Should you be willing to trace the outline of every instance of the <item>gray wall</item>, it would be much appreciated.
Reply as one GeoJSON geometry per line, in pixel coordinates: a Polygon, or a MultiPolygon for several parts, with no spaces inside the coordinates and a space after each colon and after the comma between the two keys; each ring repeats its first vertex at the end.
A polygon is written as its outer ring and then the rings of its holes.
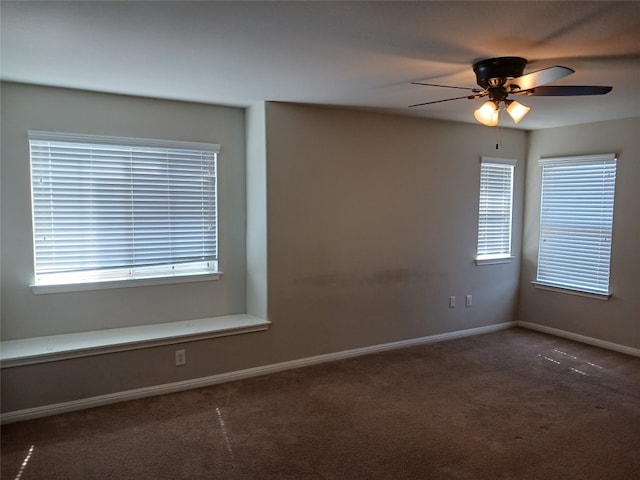
{"type": "Polygon", "coordinates": [[[48,88],[4,83],[1,90],[2,142],[2,202],[2,340],[201,318],[245,312],[245,147],[244,112],[240,109],[48,88]],[[220,269],[225,273],[219,281],[106,290],[34,295],[28,286],[33,277],[32,229],[30,207],[30,180],[27,131],[34,130],[220,143],[219,176],[220,269]]]}
{"type": "Polygon", "coordinates": [[[495,131],[486,127],[307,106],[267,103],[243,110],[10,84],[3,86],[2,205],[2,323],[4,339],[129,324],[132,318],[151,323],[246,311],[266,313],[273,326],[264,332],[7,369],[2,371],[2,409],[11,411],[201,377],[355,348],[513,321],[517,307],[519,263],[477,267],[473,261],[476,246],[480,156],[489,155],[517,159],[515,190],[514,244],[517,257],[521,240],[526,132],[502,129],[503,149],[495,152],[495,131]],[[33,296],[27,286],[32,268],[26,129],[54,130],[218,142],[222,144],[221,168],[234,169],[220,185],[224,240],[225,276],[218,282],[33,296]],[[173,364],[173,350],[187,347],[188,364],[177,369],[173,364]],[[245,229],[245,191],[236,178],[247,173],[246,225],[245,229]],[[463,307],[464,294],[474,294],[474,307],[463,307]],[[448,296],[458,296],[458,308],[448,309],[448,296]],[[245,124],[249,137],[244,144],[245,124]]]}
{"type": "Polygon", "coordinates": [[[266,203],[267,193],[266,164],[266,133],[265,102],[260,102],[247,109],[246,116],[247,157],[246,162],[247,167],[246,184],[247,203],[246,222],[247,284],[247,298],[246,305],[247,313],[266,319],[268,299],[267,294],[267,207],[266,203]]]}
{"type": "Polygon", "coordinates": [[[536,131],[530,134],[526,190],[526,202],[519,320],[530,322],[634,348],[640,348],[640,283],[638,277],[640,270],[640,135],[640,118],[605,122],[577,126],[536,131]],[[612,245],[610,286],[613,295],[609,301],[581,297],[536,289],[530,284],[536,277],[539,222],[541,169],[538,165],[539,158],[545,157],[591,154],[616,153],[618,157],[612,245]]]}

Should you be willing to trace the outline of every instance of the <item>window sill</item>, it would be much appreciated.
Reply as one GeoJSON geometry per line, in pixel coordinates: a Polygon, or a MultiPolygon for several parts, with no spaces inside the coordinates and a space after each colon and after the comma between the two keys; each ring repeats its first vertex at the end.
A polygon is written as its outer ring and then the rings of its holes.
{"type": "Polygon", "coordinates": [[[566,287],[561,287],[536,281],[531,281],[532,284],[535,288],[545,290],[566,294],[585,297],[592,298],[604,301],[608,301],[612,295],[581,290],[574,289],[566,287]]]}
{"type": "Polygon", "coordinates": [[[42,294],[60,293],[69,292],[133,287],[196,282],[218,280],[221,276],[223,272],[214,272],[216,273],[193,274],[169,276],[161,277],[150,277],[123,279],[95,281],[80,283],[54,284],[36,284],[30,285],[32,292],[37,295],[42,294]]]}
{"type": "Polygon", "coordinates": [[[176,322],[58,335],[6,341],[0,343],[0,364],[2,368],[7,368],[104,354],[180,343],[267,330],[271,322],[248,314],[238,314],[225,316],[176,322]]]}
{"type": "Polygon", "coordinates": [[[497,256],[493,257],[483,257],[475,259],[475,264],[479,266],[485,265],[500,264],[510,263],[516,258],[513,256],[497,256]]]}

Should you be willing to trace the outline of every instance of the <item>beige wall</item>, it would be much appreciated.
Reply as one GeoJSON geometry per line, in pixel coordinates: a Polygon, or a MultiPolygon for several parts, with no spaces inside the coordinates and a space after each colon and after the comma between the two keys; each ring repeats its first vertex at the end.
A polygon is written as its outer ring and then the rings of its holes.
{"type": "Polygon", "coordinates": [[[483,154],[516,159],[514,247],[519,260],[526,132],[503,129],[503,149],[495,151],[495,130],[486,127],[324,108],[271,103],[267,105],[268,147],[268,246],[269,318],[274,322],[273,330],[287,340],[287,355],[294,357],[363,346],[512,321],[515,315],[518,289],[519,261],[502,265],[476,266],[474,262],[477,234],[480,159],[483,154]],[[465,294],[473,294],[474,307],[464,308],[465,294]],[[448,297],[457,296],[458,308],[448,309],[448,297]]]}
{"type": "Polygon", "coordinates": [[[248,311],[273,321],[269,331],[2,370],[2,409],[6,412],[208,376],[356,348],[512,321],[518,319],[638,348],[640,344],[640,292],[638,288],[640,222],[638,213],[640,170],[639,119],[532,132],[501,129],[502,148],[495,151],[496,130],[481,126],[291,104],[260,103],[244,111],[239,109],[12,84],[2,84],[2,221],[2,339],[196,318],[248,311]],[[26,134],[28,129],[201,141],[221,143],[220,176],[222,281],[34,296],[27,285],[32,274],[28,160],[26,134]],[[536,290],[529,284],[535,275],[539,197],[539,156],[616,152],[619,158],[612,259],[612,299],[607,302],[536,290]],[[480,160],[483,155],[516,159],[513,263],[478,267],[473,262],[476,245],[480,160]],[[173,350],[187,348],[188,364],[177,369],[173,364],[173,350]],[[463,297],[472,293],[475,305],[465,309],[463,297]],[[458,307],[447,308],[450,295],[458,296],[458,307]]]}
{"type": "Polygon", "coordinates": [[[473,262],[476,246],[480,156],[487,155],[518,159],[515,187],[514,250],[519,259],[527,133],[502,129],[502,150],[495,151],[495,130],[480,126],[306,106],[270,103],[258,105],[245,112],[236,109],[8,84],[2,88],[2,298],[3,339],[126,324],[134,317],[151,323],[252,310],[265,313],[274,324],[264,332],[7,369],[2,371],[2,410],[11,411],[203,377],[350,349],[512,321],[516,314],[520,262],[478,267],[473,262]],[[224,277],[218,282],[33,296],[27,286],[31,272],[27,129],[53,130],[221,142],[221,169],[232,169],[230,182],[219,185],[227,218],[222,220],[224,277]],[[187,348],[188,364],[177,369],[173,364],[173,350],[187,348]],[[247,168],[246,230],[244,217],[245,193],[236,175],[245,175],[244,160],[247,168]],[[473,294],[474,307],[464,308],[463,296],[473,294]],[[458,296],[458,308],[448,309],[448,296],[458,296]],[[249,260],[230,261],[242,252],[249,260]],[[244,144],[245,125],[250,136],[244,144]]]}
{"type": "Polygon", "coordinates": [[[526,202],[519,320],[525,321],[634,348],[640,348],[640,283],[638,275],[640,271],[640,134],[640,118],[536,131],[530,134],[526,190],[526,202]],[[536,289],[530,283],[535,279],[539,230],[540,180],[541,169],[538,165],[539,158],[545,157],[592,154],[614,153],[618,156],[613,230],[610,287],[613,295],[609,301],[581,297],[536,289]]]}

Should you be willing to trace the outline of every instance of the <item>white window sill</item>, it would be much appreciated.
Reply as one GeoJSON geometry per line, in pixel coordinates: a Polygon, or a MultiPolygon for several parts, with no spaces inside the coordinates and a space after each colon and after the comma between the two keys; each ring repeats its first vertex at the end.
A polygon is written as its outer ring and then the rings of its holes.
{"type": "Polygon", "coordinates": [[[545,290],[566,294],[579,296],[607,301],[610,299],[611,295],[610,293],[608,294],[592,292],[565,287],[561,287],[536,281],[531,282],[535,288],[545,290]]]}
{"type": "Polygon", "coordinates": [[[500,256],[491,256],[479,257],[474,260],[477,266],[485,265],[510,263],[516,258],[513,256],[506,256],[502,255],[500,256]]]}
{"type": "Polygon", "coordinates": [[[176,322],[58,335],[6,341],[0,342],[0,364],[2,368],[7,368],[103,354],[173,344],[219,337],[267,330],[271,322],[248,314],[239,314],[176,322]]]}
{"type": "Polygon", "coordinates": [[[188,274],[158,277],[148,277],[107,280],[77,283],[55,284],[36,284],[30,285],[31,289],[34,294],[45,294],[104,289],[120,288],[124,288],[140,286],[147,286],[182,283],[186,283],[218,280],[223,272],[214,272],[216,273],[192,274],[188,274]]]}

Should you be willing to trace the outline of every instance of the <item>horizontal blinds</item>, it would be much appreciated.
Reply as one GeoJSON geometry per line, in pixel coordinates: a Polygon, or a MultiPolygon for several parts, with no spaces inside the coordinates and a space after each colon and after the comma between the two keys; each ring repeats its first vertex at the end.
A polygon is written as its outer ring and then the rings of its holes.
{"type": "Polygon", "coordinates": [[[479,215],[478,241],[477,256],[510,255],[511,251],[513,180],[515,161],[500,159],[483,159],[481,165],[479,215]]]}
{"type": "Polygon", "coordinates": [[[604,294],[609,294],[610,261],[616,170],[616,160],[614,154],[606,155],[544,159],[540,161],[542,168],[542,184],[539,251],[537,280],[546,284],[604,294]]]}
{"type": "Polygon", "coordinates": [[[216,168],[217,146],[209,144],[175,143],[131,139],[71,136],[41,132],[29,132],[31,160],[35,259],[36,278],[47,274],[176,265],[217,260],[216,168]]]}

